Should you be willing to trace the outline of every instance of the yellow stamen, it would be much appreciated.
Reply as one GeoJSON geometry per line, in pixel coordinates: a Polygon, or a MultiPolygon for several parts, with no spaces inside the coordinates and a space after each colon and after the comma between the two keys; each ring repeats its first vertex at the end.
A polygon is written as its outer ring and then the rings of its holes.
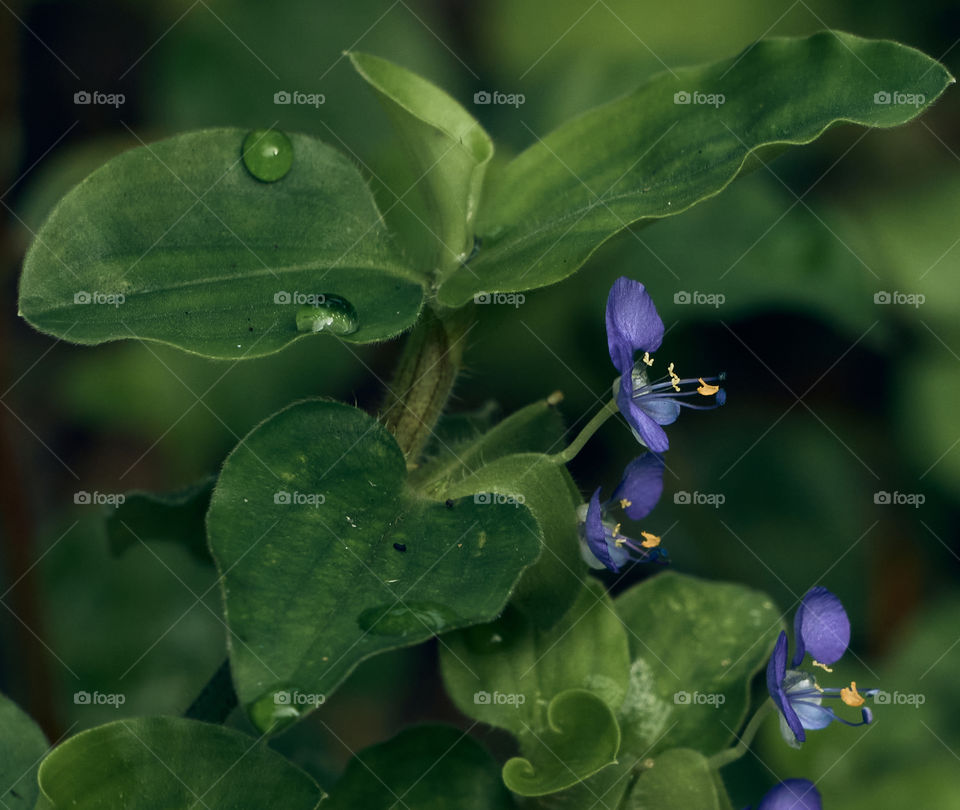
{"type": "Polygon", "coordinates": [[[632,501],[623,497],[620,501],[621,508],[625,509],[632,506],[632,501]]]}
{"type": "Polygon", "coordinates": [[[675,373],[674,368],[674,363],[671,362],[668,367],[668,372],[671,378],[671,384],[675,391],[680,392],[681,389],[679,384],[680,380],[679,376],[675,373]]]}
{"type": "Polygon", "coordinates": [[[857,690],[856,683],[852,681],[849,688],[845,687],[841,689],[840,695],[842,700],[846,705],[854,707],[859,707],[863,705],[865,701],[864,699],[857,690]]]}
{"type": "Polygon", "coordinates": [[[812,662],[813,666],[821,668],[828,673],[832,673],[833,669],[822,663],[814,659],[812,662]]]}
{"type": "Polygon", "coordinates": [[[649,532],[641,531],[641,535],[645,539],[641,542],[641,546],[645,548],[653,548],[661,544],[661,538],[649,532]]]}
{"type": "Polygon", "coordinates": [[[706,396],[710,396],[715,394],[720,390],[718,386],[705,383],[702,378],[698,378],[700,385],[697,390],[697,393],[706,396]]]}
{"type": "Polygon", "coordinates": [[[652,366],[654,363],[654,359],[650,356],[648,352],[644,352],[643,358],[642,359],[644,363],[648,366],[652,366]]]}

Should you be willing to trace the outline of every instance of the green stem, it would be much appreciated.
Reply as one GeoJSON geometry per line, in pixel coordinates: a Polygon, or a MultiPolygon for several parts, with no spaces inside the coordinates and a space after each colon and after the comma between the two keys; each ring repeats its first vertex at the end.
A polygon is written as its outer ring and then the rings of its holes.
{"type": "Polygon", "coordinates": [[[768,714],[774,707],[772,699],[767,699],[758,709],[746,727],[735,745],[710,757],[708,761],[711,768],[718,769],[741,758],[749,749],[750,744],[768,714]]]}
{"type": "Polygon", "coordinates": [[[559,464],[566,464],[574,458],[597,430],[606,422],[609,417],[618,412],[618,407],[615,399],[611,399],[590,421],[568,447],[562,451],[547,457],[550,461],[559,464]]]}
{"type": "Polygon", "coordinates": [[[462,362],[464,338],[468,329],[468,316],[461,310],[442,317],[427,307],[420,321],[408,337],[384,404],[381,419],[396,439],[405,456],[408,467],[413,470],[449,398],[462,362]]]}

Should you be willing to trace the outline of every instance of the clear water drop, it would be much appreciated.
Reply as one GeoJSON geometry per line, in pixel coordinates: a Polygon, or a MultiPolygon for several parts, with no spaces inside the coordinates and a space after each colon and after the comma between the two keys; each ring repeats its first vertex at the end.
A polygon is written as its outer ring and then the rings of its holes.
{"type": "Polygon", "coordinates": [[[296,327],[299,332],[327,332],[339,335],[348,335],[358,330],[360,324],[356,311],[350,302],[339,296],[327,294],[317,296],[318,303],[306,305],[299,308],[296,314],[296,327]]]}
{"type": "MultiPolygon", "coordinates": [[[[305,707],[295,699],[299,692],[294,688],[285,688],[281,687],[272,689],[263,695],[248,706],[248,713],[253,724],[263,733],[279,730],[295,723],[301,716],[305,707]]],[[[307,709],[313,709],[314,705],[309,705],[307,709]]]]}
{"type": "Polygon", "coordinates": [[[242,150],[244,165],[255,178],[264,182],[274,182],[285,176],[290,170],[293,160],[293,147],[288,137],[283,133],[276,130],[261,130],[251,131],[244,140],[242,150]]]}

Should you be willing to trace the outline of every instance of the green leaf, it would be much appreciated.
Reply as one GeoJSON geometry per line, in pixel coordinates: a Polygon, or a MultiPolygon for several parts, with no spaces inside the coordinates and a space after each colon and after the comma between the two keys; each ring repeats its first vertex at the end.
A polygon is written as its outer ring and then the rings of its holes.
{"type": "Polygon", "coordinates": [[[523,453],[499,458],[443,491],[444,497],[458,497],[483,493],[487,498],[497,495],[522,503],[532,512],[542,532],[544,551],[539,560],[523,574],[512,602],[540,627],[549,628],[567,611],[577,597],[587,570],[581,556],[576,513],[581,497],[566,467],[538,453],[523,453]]]}
{"type": "Polygon", "coordinates": [[[391,810],[404,807],[419,810],[506,810],[516,806],[500,777],[500,770],[488,752],[477,742],[458,729],[438,725],[414,727],[403,731],[389,741],[365,749],[353,758],[323,806],[327,810],[391,810]]]}
{"type": "Polygon", "coordinates": [[[48,747],[44,734],[31,718],[6,696],[0,695],[0,805],[8,810],[30,810],[34,808],[39,790],[37,783],[37,770],[48,747]]]}
{"type": "Polygon", "coordinates": [[[483,504],[467,499],[446,504],[425,499],[406,488],[405,460],[395,440],[375,419],[355,408],[329,401],[305,401],[286,408],[253,430],[227,458],[211,501],[207,523],[210,546],[223,578],[226,614],[231,632],[231,666],[237,694],[262,730],[292,719],[322,702],[360,661],[380,651],[418,643],[438,633],[494,619],[501,611],[522,569],[534,561],[540,551],[540,533],[527,509],[508,504],[483,504]]]}
{"type": "Polygon", "coordinates": [[[442,274],[446,270],[458,268],[471,254],[474,241],[474,227],[485,171],[494,151],[493,142],[476,119],[445,92],[419,76],[384,59],[352,51],[349,55],[354,68],[373,87],[413,157],[418,188],[424,194],[427,213],[424,238],[436,244],[431,256],[432,268],[442,274]]]}
{"type": "Polygon", "coordinates": [[[206,540],[205,516],[216,479],[211,476],[198,483],[174,493],[129,492],[125,494],[124,502],[111,510],[106,520],[107,538],[114,555],[120,555],[141,542],[171,542],[183,545],[198,561],[212,562],[206,540]]]}
{"type": "Polygon", "coordinates": [[[730,805],[728,798],[725,805],[721,803],[722,786],[714,778],[714,774],[705,757],[697,751],[683,748],[676,748],[664,752],[641,771],[630,794],[627,806],[628,810],[718,810],[730,805]]]}
{"type": "Polygon", "coordinates": [[[674,215],[723,190],[745,167],[754,152],[810,142],[841,120],[873,127],[889,127],[908,122],[929,106],[953,80],[946,69],[920,52],[894,42],[868,40],[838,32],[822,32],[806,39],[778,38],[756,43],[734,59],[657,75],[629,95],[581,115],[535,143],[508,165],[482,209],[477,225],[483,247],[467,268],[450,275],[437,294],[443,305],[459,307],[480,291],[520,291],[554,283],[574,273],[606,239],[629,225],[674,215]],[[704,103],[675,104],[674,95],[681,92],[725,97],[720,106],[704,103]],[[918,95],[917,104],[880,104],[873,100],[878,91],[918,95]]]}
{"type": "Polygon", "coordinates": [[[508,608],[503,617],[490,624],[480,625],[446,636],[439,656],[445,685],[452,700],[461,711],[472,718],[510,731],[520,738],[530,730],[539,735],[548,729],[546,708],[552,699],[568,689],[585,689],[594,693],[614,711],[619,708],[625,696],[629,679],[629,651],[625,629],[601,583],[588,578],[573,606],[551,630],[539,630],[519,612],[508,608]]]}
{"type": "Polygon", "coordinates": [[[548,727],[540,735],[527,733],[521,742],[525,756],[508,759],[503,768],[503,779],[508,788],[523,796],[539,796],[559,791],[572,786],[615,761],[620,745],[620,730],[609,706],[593,693],[585,690],[572,689],[559,694],[550,703],[547,709],[548,727]]]}
{"type": "Polygon", "coordinates": [[[147,807],[181,808],[194,807],[280,807],[291,810],[314,810],[324,794],[312,779],[278,754],[244,734],[218,726],[180,718],[158,717],[116,721],[78,734],[57,747],[43,762],[38,775],[42,796],[37,810],[124,810],[147,807]]]}
{"type": "Polygon", "coordinates": [[[379,340],[394,336],[414,323],[422,303],[422,278],[406,267],[391,243],[372,196],[356,167],[344,156],[312,136],[290,134],[294,160],[290,172],[275,182],[261,182],[246,169],[241,150],[247,132],[237,129],[215,129],[188,133],[122,153],[96,171],[59,201],[27,253],[20,290],[20,313],[37,329],[76,343],[95,344],[128,337],[167,343],[201,355],[220,358],[257,357],[277,351],[308,332],[298,331],[299,302],[326,302],[317,312],[334,318],[301,325],[308,330],[319,325],[355,343],[379,340]]]}
{"type": "Polygon", "coordinates": [[[744,720],[749,704],[749,683],[755,673],[766,664],[783,623],[778,610],[765,594],[737,584],[712,582],[667,571],[628,590],[615,600],[616,610],[628,628],[632,660],[630,689],[619,714],[627,752],[646,756],[674,747],[690,747],[708,755],[724,749],[744,720]]]}

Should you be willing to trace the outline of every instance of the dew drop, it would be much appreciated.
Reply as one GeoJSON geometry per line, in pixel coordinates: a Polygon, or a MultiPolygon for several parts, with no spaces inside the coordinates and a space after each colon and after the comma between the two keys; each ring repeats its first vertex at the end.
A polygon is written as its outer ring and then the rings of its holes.
{"type": "Polygon", "coordinates": [[[293,146],[285,134],[276,130],[260,130],[251,131],[244,140],[242,150],[244,165],[255,178],[264,182],[274,182],[285,176],[290,170],[293,159],[293,146]]]}
{"type": "Polygon", "coordinates": [[[348,335],[356,331],[359,327],[359,320],[356,311],[350,302],[340,296],[325,294],[317,296],[318,303],[306,305],[299,308],[296,314],[296,324],[298,332],[328,332],[340,335],[348,335]]]}
{"type": "Polygon", "coordinates": [[[314,709],[314,705],[300,703],[296,698],[299,694],[298,689],[281,687],[272,689],[263,695],[248,706],[248,713],[253,724],[263,733],[274,731],[284,728],[296,722],[306,710],[314,709]]]}
{"type": "Polygon", "coordinates": [[[450,608],[435,602],[420,602],[414,601],[401,604],[382,605],[363,611],[358,618],[358,623],[361,629],[377,635],[405,636],[415,634],[421,634],[427,631],[439,633],[460,619],[450,608]]]}

